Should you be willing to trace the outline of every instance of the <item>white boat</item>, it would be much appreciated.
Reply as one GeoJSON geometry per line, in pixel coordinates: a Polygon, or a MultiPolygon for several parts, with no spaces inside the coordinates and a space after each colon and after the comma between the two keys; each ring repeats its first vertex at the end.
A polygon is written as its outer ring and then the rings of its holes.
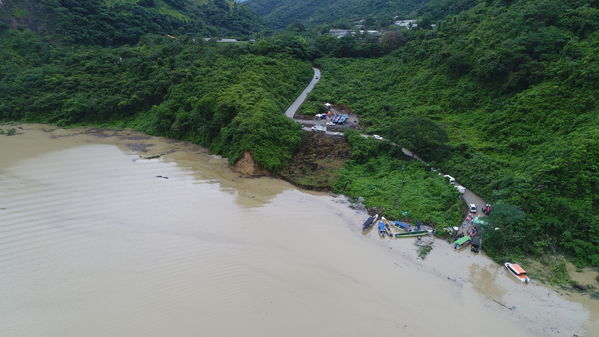
{"type": "Polygon", "coordinates": [[[520,265],[507,262],[504,265],[514,276],[522,282],[527,283],[531,282],[527,275],[526,272],[520,265]]]}

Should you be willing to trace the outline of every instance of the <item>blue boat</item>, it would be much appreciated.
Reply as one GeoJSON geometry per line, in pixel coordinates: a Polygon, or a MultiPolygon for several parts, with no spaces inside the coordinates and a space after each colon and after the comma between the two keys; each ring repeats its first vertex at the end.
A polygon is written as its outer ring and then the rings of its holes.
{"type": "Polygon", "coordinates": [[[370,216],[363,224],[363,231],[365,231],[369,229],[374,223],[377,217],[378,216],[370,216]]]}
{"type": "Polygon", "coordinates": [[[383,221],[380,221],[378,222],[379,234],[382,238],[383,237],[387,234],[387,230],[383,221]]]}
{"type": "Polygon", "coordinates": [[[394,221],[394,225],[399,228],[406,230],[407,230],[412,227],[412,226],[403,222],[398,221],[394,221]]]}

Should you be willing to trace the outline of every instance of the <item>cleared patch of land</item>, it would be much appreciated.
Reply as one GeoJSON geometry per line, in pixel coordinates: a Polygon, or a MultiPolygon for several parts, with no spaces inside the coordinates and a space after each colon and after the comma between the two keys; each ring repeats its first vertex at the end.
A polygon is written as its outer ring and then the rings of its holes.
{"type": "Polygon", "coordinates": [[[304,144],[287,167],[278,172],[282,178],[294,184],[303,188],[315,190],[330,190],[331,186],[338,176],[341,169],[345,164],[351,153],[351,147],[344,137],[338,137],[317,133],[305,133],[304,144]]]}

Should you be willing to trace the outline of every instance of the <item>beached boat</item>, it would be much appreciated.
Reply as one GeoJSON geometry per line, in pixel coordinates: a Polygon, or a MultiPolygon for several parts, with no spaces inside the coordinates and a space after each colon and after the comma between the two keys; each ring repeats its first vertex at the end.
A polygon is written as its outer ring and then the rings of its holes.
{"type": "Polygon", "coordinates": [[[514,276],[522,282],[527,283],[531,282],[530,281],[530,280],[526,274],[526,272],[520,265],[507,262],[504,265],[514,276]]]}
{"type": "Polygon", "coordinates": [[[379,220],[378,222],[379,234],[381,237],[382,238],[386,236],[388,234],[387,231],[385,224],[383,221],[379,220]]]}
{"type": "Polygon", "coordinates": [[[409,230],[412,226],[403,222],[397,221],[392,221],[393,225],[397,228],[405,230],[409,230]]]}
{"type": "Polygon", "coordinates": [[[466,235],[460,238],[453,243],[454,249],[458,249],[462,248],[466,246],[472,241],[471,237],[466,235]]]}
{"type": "Polygon", "coordinates": [[[431,231],[423,230],[419,231],[417,231],[402,233],[396,233],[393,235],[397,238],[414,237],[415,237],[427,235],[431,233],[431,231]]]}
{"type": "Polygon", "coordinates": [[[378,215],[376,215],[368,218],[363,224],[363,231],[365,231],[369,229],[375,222],[378,217],[378,215]]]}
{"type": "Polygon", "coordinates": [[[385,222],[385,227],[387,231],[387,234],[392,237],[393,236],[392,233],[393,235],[391,228],[389,224],[389,222],[385,222]]]}

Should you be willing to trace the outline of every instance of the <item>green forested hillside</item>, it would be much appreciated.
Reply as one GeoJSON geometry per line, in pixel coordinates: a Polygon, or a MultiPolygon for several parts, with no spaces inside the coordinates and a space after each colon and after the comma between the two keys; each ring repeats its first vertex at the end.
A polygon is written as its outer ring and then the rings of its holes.
{"type": "Polygon", "coordinates": [[[135,47],[108,48],[87,46],[55,47],[45,44],[39,36],[27,31],[4,30],[0,35],[0,120],[16,120],[71,125],[98,125],[134,128],[150,134],[188,140],[205,146],[235,162],[247,149],[262,167],[273,171],[285,164],[302,142],[300,126],[282,113],[310,78],[312,72],[309,64],[284,54],[260,56],[249,52],[246,45],[221,45],[190,40],[173,40],[158,36],[147,36],[135,47]]]}
{"type": "Polygon", "coordinates": [[[55,41],[82,44],[116,45],[136,43],[140,37],[148,33],[166,35],[192,34],[199,37],[206,36],[216,36],[239,37],[247,36],[260,28],[260,20],[247,7],[228,0],[88,0],[84,1],[68,0],[5,0],[0,5],[0,26],[31,29],[55,41]]]}
{"type": "MultiPolygon", "coordinates": [[[[224,0],[93,0],[84,2],[68,0],[2,0],[0,19],[0,121],[19,120],[71,125],[87,124],[135,128],[148,133],[193,141],[202,144],[234,161],[247,149],[261,166],[274,172],[287,164],[302,142],[300,127],[280,113],[311,78],[309,59],[323,69],[322,79],[310,98],[314,102],[344,103],[354,109],[366,130],[417,151],[421,156],[495,205],[491,229],[483,233],[485,250],[495,258],[564,253],[580,264],[599,265],[599,106],[599,1],[589,0],[432,0],[422,7],[423,1],[281,1],[267,11],[268,0],[251,0],[252,5],[275,26],[284,27],[294,20],[307,23],[326,22],[353,16],[382,22],[404,10],[418,10],[419,29],[387,31],[381,38],[320,36],[294,28],[251,44],[220,45],[197,38],[204,35],[248,36],[257,21],[244,7],[224,0]],[[182,35],[177,41],[164,35],[182,35]]],[[[353,153],[333,184],[334,191],[354,197],[364,197],[366,205],[384,208],[386,214],[448,226],[457,225],[461,213],[456,191],[426,166],[408,161],[396,148],[348,133],[353,153]]]]}
{"type": "MultiPolygon", "coordinates": [[[[370,133],[378,133],[417,150],[437,167],[452,174],[461,182],[493,203],[514,204],[526,213],[524,220],[517,217],[502,224],[502,230],[489,233],[485,250],[497,257],[520,253],[565,252],[581,263],[599,264],[599,161],[599,31],[599,11],[596,0],[518,0],[514,1],[469,1],[468,10],[455,12],[443,2],[422,11],[420,15],[438,19],[438,29],[411,32],[409,42],[388,56],[375,59],[322,59],[317,62],[323,69],[323,79],[312,95],[313,100],[349,104],[360,117],[370,133]],[[424,132],[420,140],[414,140],[409,130],[418,126],[413,118],[433,121],[449,134],[449,143],[431,140],[432,146],[423,146],[417,142],[428,137],[424,132]]],[[[339,192],[345,192],[344,186],[337,186],[339,192]]]]}
{"type": "Polygon", "coordinates": [[[315,24],[335,23],[352,19],[369,19],[375,21],[391,23],[395,16],[410,17],[428,0],[309,0],[248,0],[247,4],[271,25],[276,28],[282,28],[294,23],[315,24]]]}

